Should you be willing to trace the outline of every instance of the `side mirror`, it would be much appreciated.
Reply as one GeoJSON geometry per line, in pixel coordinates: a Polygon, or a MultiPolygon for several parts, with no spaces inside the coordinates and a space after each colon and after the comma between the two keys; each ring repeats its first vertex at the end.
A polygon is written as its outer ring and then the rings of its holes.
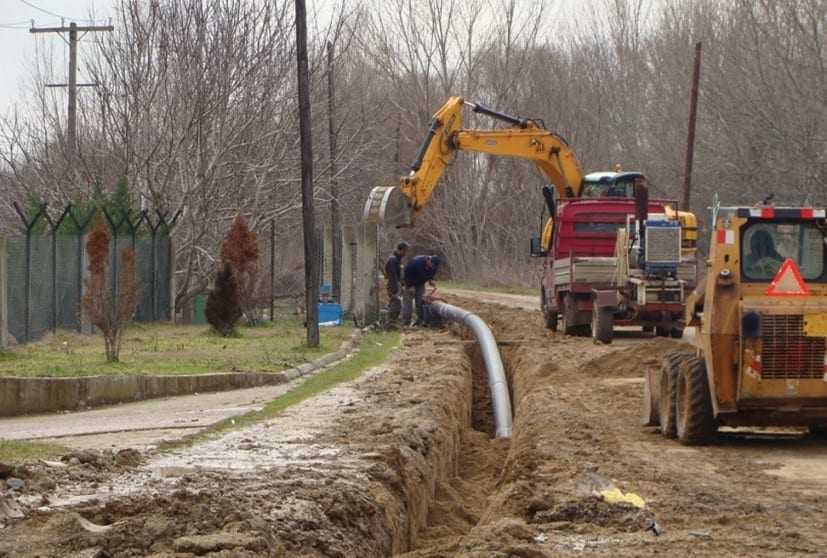
{"type": "Polygon", "coordinates": [[[530,257],[546,257],[548,252],[542,249],[541,239],[538,237],[532,237],[530,240],[530,257]]]}

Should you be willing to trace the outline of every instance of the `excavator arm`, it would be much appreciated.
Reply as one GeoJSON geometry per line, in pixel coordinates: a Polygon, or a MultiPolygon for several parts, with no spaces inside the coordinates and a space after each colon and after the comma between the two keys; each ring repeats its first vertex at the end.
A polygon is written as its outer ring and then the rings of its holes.
{"type": "Polygon", "coordinates": [[[403,226],[412,224],[413,217],[427,205],[440,179],[459,151],[486,153],[493,155],[525,159],[533,162],[555,188],[559,197],[577,197],[580,191],[583,174],[574,153],[561,137],[541,127],[536,121],[507,115],[479,105],[465,101],[460,97],[453,97],[434,114],[426,137],[418,152],[409,175],[401,177],[399,187],[377,187],[372,190],[365,208],[365,221],[403,226]],[[477,113],[487,115],[510,124],[508,128],[486,130],[462,129],[462,113],[466,107],[477,113]]]}

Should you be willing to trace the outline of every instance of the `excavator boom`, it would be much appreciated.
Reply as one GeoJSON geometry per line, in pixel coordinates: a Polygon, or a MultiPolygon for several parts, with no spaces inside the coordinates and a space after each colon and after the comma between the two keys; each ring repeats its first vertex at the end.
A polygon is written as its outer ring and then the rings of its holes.
{"type": "Polygon", "coordinates": [[[365,206],[364,218],[368,222],[401,226],[411,225],[414,217],[429,201],[439,181],[459,150],[526,159],[532,161],[554,186],[560,197],[579,197],[583,173],[573,152],[561,137],[541,127],[536,121],[507,115],[478,104],[468,102],[459,97],[453,97],[434,114],[425,139],[412,165],[410,174],[401,178],[399,187],[378,187],[373,189],[365,206]],[[507,123],[511,126],[501,129],[480,130],[462,129],[462,113],[466,107],[479,114],[484,114],[507,123]]]}

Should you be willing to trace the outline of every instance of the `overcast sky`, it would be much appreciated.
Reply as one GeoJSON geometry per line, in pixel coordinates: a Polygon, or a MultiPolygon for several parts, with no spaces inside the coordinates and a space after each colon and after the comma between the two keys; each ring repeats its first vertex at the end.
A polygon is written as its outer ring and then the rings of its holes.
{"type": "MultiPolygon", "coordinates": [[[[53,47],[56,53],[65,63],[56,67],[55,80],[64,81],[67,67],[68,52],[59,36],[55,34],[30,34],[28,30],[33,19],[37,27],[61,25],[61,17],[67,18],[64,23],[68,25],[72,19],[80,25],[88,25],[90,16],[98,19],[98,23],[106,23],[108,18],[112,15],[111,0],[0,0],[0,113],[7,113],[14,102],[18,100],[25,91],[23,87],[29,75],[37,42],[43,48],[53,47]]],[[[85,79],[81,73],[79,81],[85,79]]],[[[82,40],[80,48],[84,48],[82,40]]]]}
{"type": "MultiPolygon", "coordinates": [[[[98,24],[106,24],[109,18],[113,16],[113,0],[0,0],[0,115],[8,114],[14,103],[20,101],[27,93],[28,83],[37,48],[54,51],[55,60],[54,75],[50,78],[57,82],[65,82],[68,65],[68,48],[57,34],[29,34],[32,19],[37,27],[61,25],[62,20],[67,25],[74,20],[80,25],[88,25],[93,17],[98,24]]],[[[563,25],[586,5],[601,5],[598,0],[555,0],[551,6],[555,23],[563,25]]],[[[309,0],[310,9],[324,9],[325,4],[336,2],[336,0],[309,0]]],[[[88,39],[80,42],[81,58],[83,49],[92,47],[92,42],[88,39]]],[[[79,66],[78,82],[85,81],[83,67],[79,66]]]]}

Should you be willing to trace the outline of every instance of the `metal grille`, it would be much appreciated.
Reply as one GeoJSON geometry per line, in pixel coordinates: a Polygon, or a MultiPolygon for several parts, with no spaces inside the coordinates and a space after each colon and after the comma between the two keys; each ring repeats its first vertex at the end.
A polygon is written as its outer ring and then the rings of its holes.
{"type": "Polygon", "coordinates": [[[796,378],[801,379],[822,379],[824,371],[825,338],[804,336],[802,315],[772,315],[764,314],[762,318],[762,346],[761,361],[763,378],[772,379],[796,378]]]}
{"type": "Polygon", "coordinates": [[[681,227],[649,226],[646,232],[646,261],[656,263],[676,263],[680,261],[681,251],[681,227]]]}

